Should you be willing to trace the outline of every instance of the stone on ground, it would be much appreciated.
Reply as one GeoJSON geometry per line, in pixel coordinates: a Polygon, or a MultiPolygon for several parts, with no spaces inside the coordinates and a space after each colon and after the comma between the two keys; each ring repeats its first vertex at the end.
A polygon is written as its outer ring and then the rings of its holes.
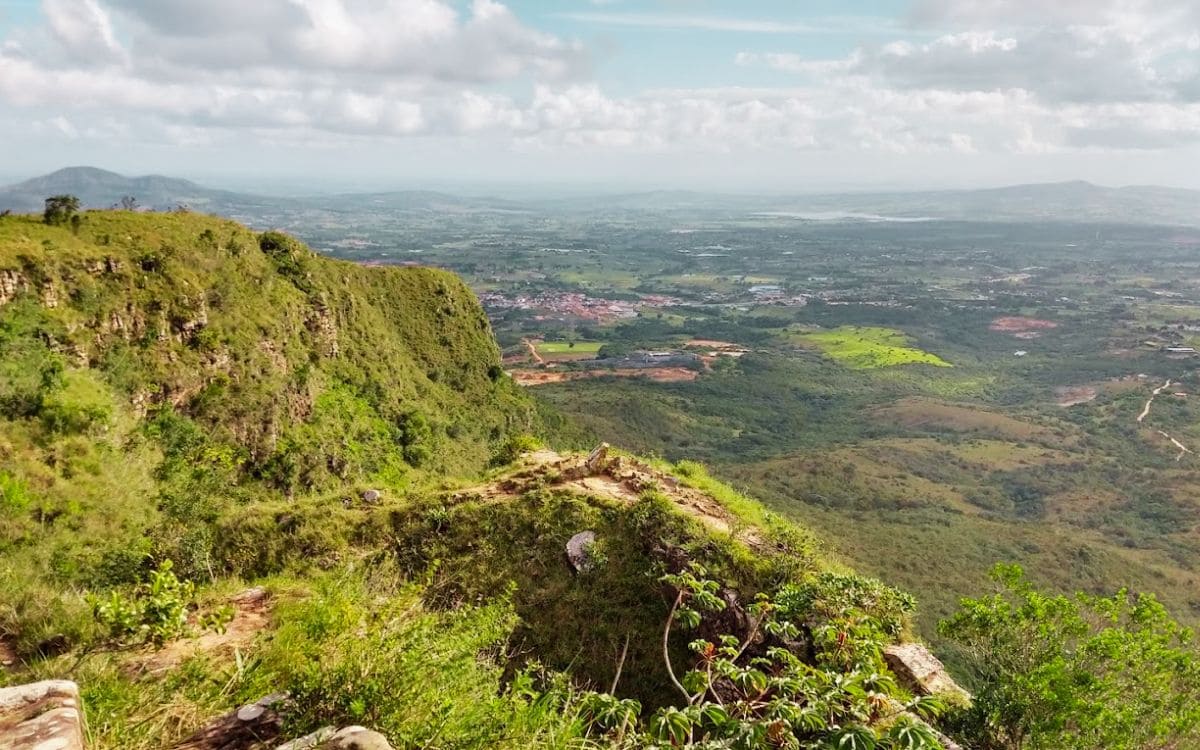
{"type": "Polygon", "coordinates": [[[63,680],[47,680],[40,682],[0,689],[0,748],[7,750],[83,750],[83,739],[78,686],[74,682],[63,680]]]}

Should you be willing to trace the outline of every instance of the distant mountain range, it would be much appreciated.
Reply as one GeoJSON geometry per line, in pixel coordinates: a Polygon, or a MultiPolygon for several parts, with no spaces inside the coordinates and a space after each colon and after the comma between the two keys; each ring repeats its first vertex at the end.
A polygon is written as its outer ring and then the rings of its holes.
{"type": "Polygon", "coordinates": [[[154,175],[133,178],[91,167],[71,167],[0,189],[0,210],[39,212],[47,196],[65,193],[77,196],[87,208],[106,208],[119,204],[123,197],[131,196],[145,209],[163,210],[182,205],[200,211],[250,221],[268,219],[278,212],[303,211],[421,213],[536,213],[541,212],[592,213],[632,212],[701,214],[708,212],[758,214],[800,219],[930,219],[976,221],[1034,221],[1101,222],[1200,226],[1200,191],[1148,186],[1108,188],[1081,181],[1010,186],[995,189],[798,195],[726,195],[687,191],[657,191],[542,200],[514,200],[484,197],[467,197],[428,191],[405,191],[284,197],[273,197],[207,188],[187,180],[154,175]]]}
{"type": "Polygon", "coordinates": [[[140,206],[155,209],[165,209],[183,205],[214,213],[221,213],[232,205],[276,203],[277,199],[252,196],[228,191],[209,189],[186,180],[156,175],[126,177],[116,173],[90,167],[71,167],[5,187],[0,188],[0,210],[7,209],[17,212],[42,211],[44,198],[58,194],[75,194],[87,208],[107,208],[118,204],[126,196],[135,198],[140,206]]]}

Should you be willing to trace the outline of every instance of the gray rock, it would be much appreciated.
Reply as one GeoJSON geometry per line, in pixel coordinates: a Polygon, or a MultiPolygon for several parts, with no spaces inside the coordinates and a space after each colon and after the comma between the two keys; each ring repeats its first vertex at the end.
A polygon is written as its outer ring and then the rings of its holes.
{"type": "Polygon", "coordinates": [[[365,491],[361,494],[361,498],[364,502],[371,503],[376,503],[382,498],[382,494],[379,490],[371,489],[365,491]]]}
{"type": "Polygon", "coordinates": [[[353,726],[340,729],[331,737],[319,746],[319,750],[394,750],[385,736],[379,733],[360,726],[353,726]]]}
{"type": "Polygon", "coordinates": [[[586,459],[585,466],[587,471],[590,476],[597,476],[604,473],[609,464],[608,457],[610,446],[606,443],[602,443],[594,448],[586,459]]]}
{"type": "Polygon", "coordinates": [[[595,565],[595,561],[591,553],[591,549],[596,540],[596,534],[592,531],[582,531],[571,537],[566,546],[567,559],[573,569],[577,573],[585,573],[591,570],[595,565]]]}
{"type": "Polygon", "coordinates": [[[73,682],[62,680],[47,680],[40,682],[0,689],[0,748],[7,750],[84,750],[78,686],[73,682]]]}

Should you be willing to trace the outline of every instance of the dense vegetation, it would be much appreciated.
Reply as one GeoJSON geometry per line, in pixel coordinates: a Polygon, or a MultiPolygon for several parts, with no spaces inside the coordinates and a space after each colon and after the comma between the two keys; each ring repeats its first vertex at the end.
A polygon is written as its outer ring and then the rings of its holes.
{"type": "MultiPolygon", "coordinates": [[[[504,372],[488,320],[469,289],[451,273],[421,268],[372,268],[321,258],[287,235],[186,213],[83,212],[58,199],[44,217],[0,217],[0,647],[16,664],[0,671],[0,683],[64,675],[81,683],[92,748],[168,747],[212,717],[267,694],[286,691],[284,736],[295,737],[326,725],[365,724],[384,732],[396,748],[763,747],[935,750],[945,729],[981,748],[1043,748],[1077,733],[1093,747],[1181,747],[1196,736],[1195,657],[1187,632],[1150,596],[1063,597],[1042,593],[1009,570],[1005,596],[966,601],[941,630],[979,699],[972,704],[928,695],[890,673],[884,647],[913,637],[914,597],[838,564],[806,530],[721,483],[694,461],[619,459],[654,478],[633,491],[610,475],[569,478],[582,459],[537,458],[533,429],[566,443],[619,426],[629,447],[721,459],[728,445],[758,461],[772,460],[768,432],[790,450],[865,433],[847,417],[874,401],[845,398],[837,362],[767,350],[716,362],[696,383],[654,391],[641,381],[596,381],[594,414],[576,421],[529,399],[504,372]],[[563,557],[566,541],[586,528],[588,565],[573,569],[563,557]],[[778,408],[783,380],[806,407],[802,414],[778,408]],[[692,426],[684,442],[671,418],[688,413],[692,426]],[[1046,643],[1030,654],[1032,633],[1046,643]],[[741,421],[738,435],[721,418],[741,421]]],[[[640,318],[621,330],[545,348],[549,355],[594,354],[605,344],[670,341],[687,322],[640,318]]],[[[1011,476],[1004,513],[1036,513],[1047,476],[1011,476]]],[[[856,491],[855,472],[837,463],[807,476],[835,499],[856,491]]],[[[890,356],[922,357],[928,342],[870,330],[864,340],[890,356]]],[[[928,395],[919,382],[867,368],[889,395],[928,395]]],[[[759,341],[790,346],[813,331],[761,324],[759,341]]],[[[1050,431],[1027,436],[1037,451],[1076,431],[1067,419],[1050,431]]]]}
{"type": "Polygon", "coordinates": [[[0,274],[6,285],[0,314],[0,485],[4,489],[0,626],[26,655],[53,634],[75,638],[83,624],[59,611],[64,604],[50,592],[65,585],[114,585],[138,581],[151,559],[173,558],[181,576],[211,578],[231,571],[238,539],[221,526],[249,504],[327,492],[355,498],[364,487],[395,493],[424,477],[478,471],[510,430],[529,427],[528,403],[500,373],[487,321],[469,291],[449,273],[423,269],[372,270],[319,258],[292,239],[273,233],[256,235],[235,224],[191,215],[136,215],[124,212],[90,213],[76,229],[17,216],[0,220],[0,274]]]}

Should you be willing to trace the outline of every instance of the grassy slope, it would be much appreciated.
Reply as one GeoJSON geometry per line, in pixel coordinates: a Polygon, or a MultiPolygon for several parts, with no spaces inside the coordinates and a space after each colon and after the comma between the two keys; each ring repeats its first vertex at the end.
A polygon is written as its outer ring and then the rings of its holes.
{"type": "MultiPolygon", "coordinates": [[[[811,582],[827,568],[807,536],[688,463],[672,468],[683,483],[709,492],[737,522],[728,534],[712,530],[652,491],[629,503],[555,487],[555,476],[537,476],[505,501],[447,490],[478,474],[498,440],[533,420],[529,403],[501,376],[487,321],[466,288],[450,274],[422,269],[368,269],[321,259],[280,234],[255,235],[237,225],[202,216],[90,212],[77,235],[21,217],[0,218],[0,271],[8,296],[0,310],[0,638],[24,660],[20,670],[0,673],[0,682],[67,675],[82,682],[93,748],[149,748],[167,746],[216,713],[282,688],[298,698],[285,732],[293,736],[328,723],[367,723],[385,730],[397,746],[581,747],[567,673],[576,685],[608,687],[622,643],[631,643],[619,692],[656,706],[670,694],[657,645],[670,597],[658,577],[694,559],[747,600],[784,582],[811,582]],[[150,668],[162,656],[143,649],[109,649],[89,613],[88,594],[129,593],[163,559],[200,585],[201,606],[210,609],[250,581],[267,585],[274,603],[264,632],[229,648],[150,668]],[[596,572],[576,577],[562,559],[565,541],[583,527],[598,533],[596,572]],[[752,552],[737,535],[754,526],[770,548],[752,552]],[[365,502],[358,494],[367,485],[384,489],[382,502],[365,502]]],[[[888,618],[901,621],[903,601],[868,584],[863,595],[888,618]]],[[[671,649],[686,659],[681,639],[671,649]]]]}
{"type": "Polygon", "coordinates": [[[843,326],[832,330],[807,333],[796,336],[797,341],[816,347],[836,361],[853,369],[869,369],[910,364],[927,364],[940,367],[948,367],[952,365],[936,355],[910,346],[908,337],[896,330],[876,327],[843,326]]]}
{"type": "Polygon", "coordinates": [[[499,371],[497,350],[479,303],[455,275],[428,269],[370,269],[318,257],[285,237],[267,234],[265,241],[237,224],[199,215],[90,212],[77,234],[23,217],[0,218],[0,274],[10,299],[0,309],[0,473],[4,511],[0,516],[0,633],[27,655],[49,636],[85,637],[86,625],[78,598],[60,596],[63,587],[120,584],[139,578],[151,558],[173,557],[188,576],[220,574],[224,564],[218,525],[249,504],[336,491],[352,496],[368,485],[393,494],[448,474],[470,474],[483,468],[495,443],[512,430],[526,429],[533,415],[527,401],[499,371]]]}

